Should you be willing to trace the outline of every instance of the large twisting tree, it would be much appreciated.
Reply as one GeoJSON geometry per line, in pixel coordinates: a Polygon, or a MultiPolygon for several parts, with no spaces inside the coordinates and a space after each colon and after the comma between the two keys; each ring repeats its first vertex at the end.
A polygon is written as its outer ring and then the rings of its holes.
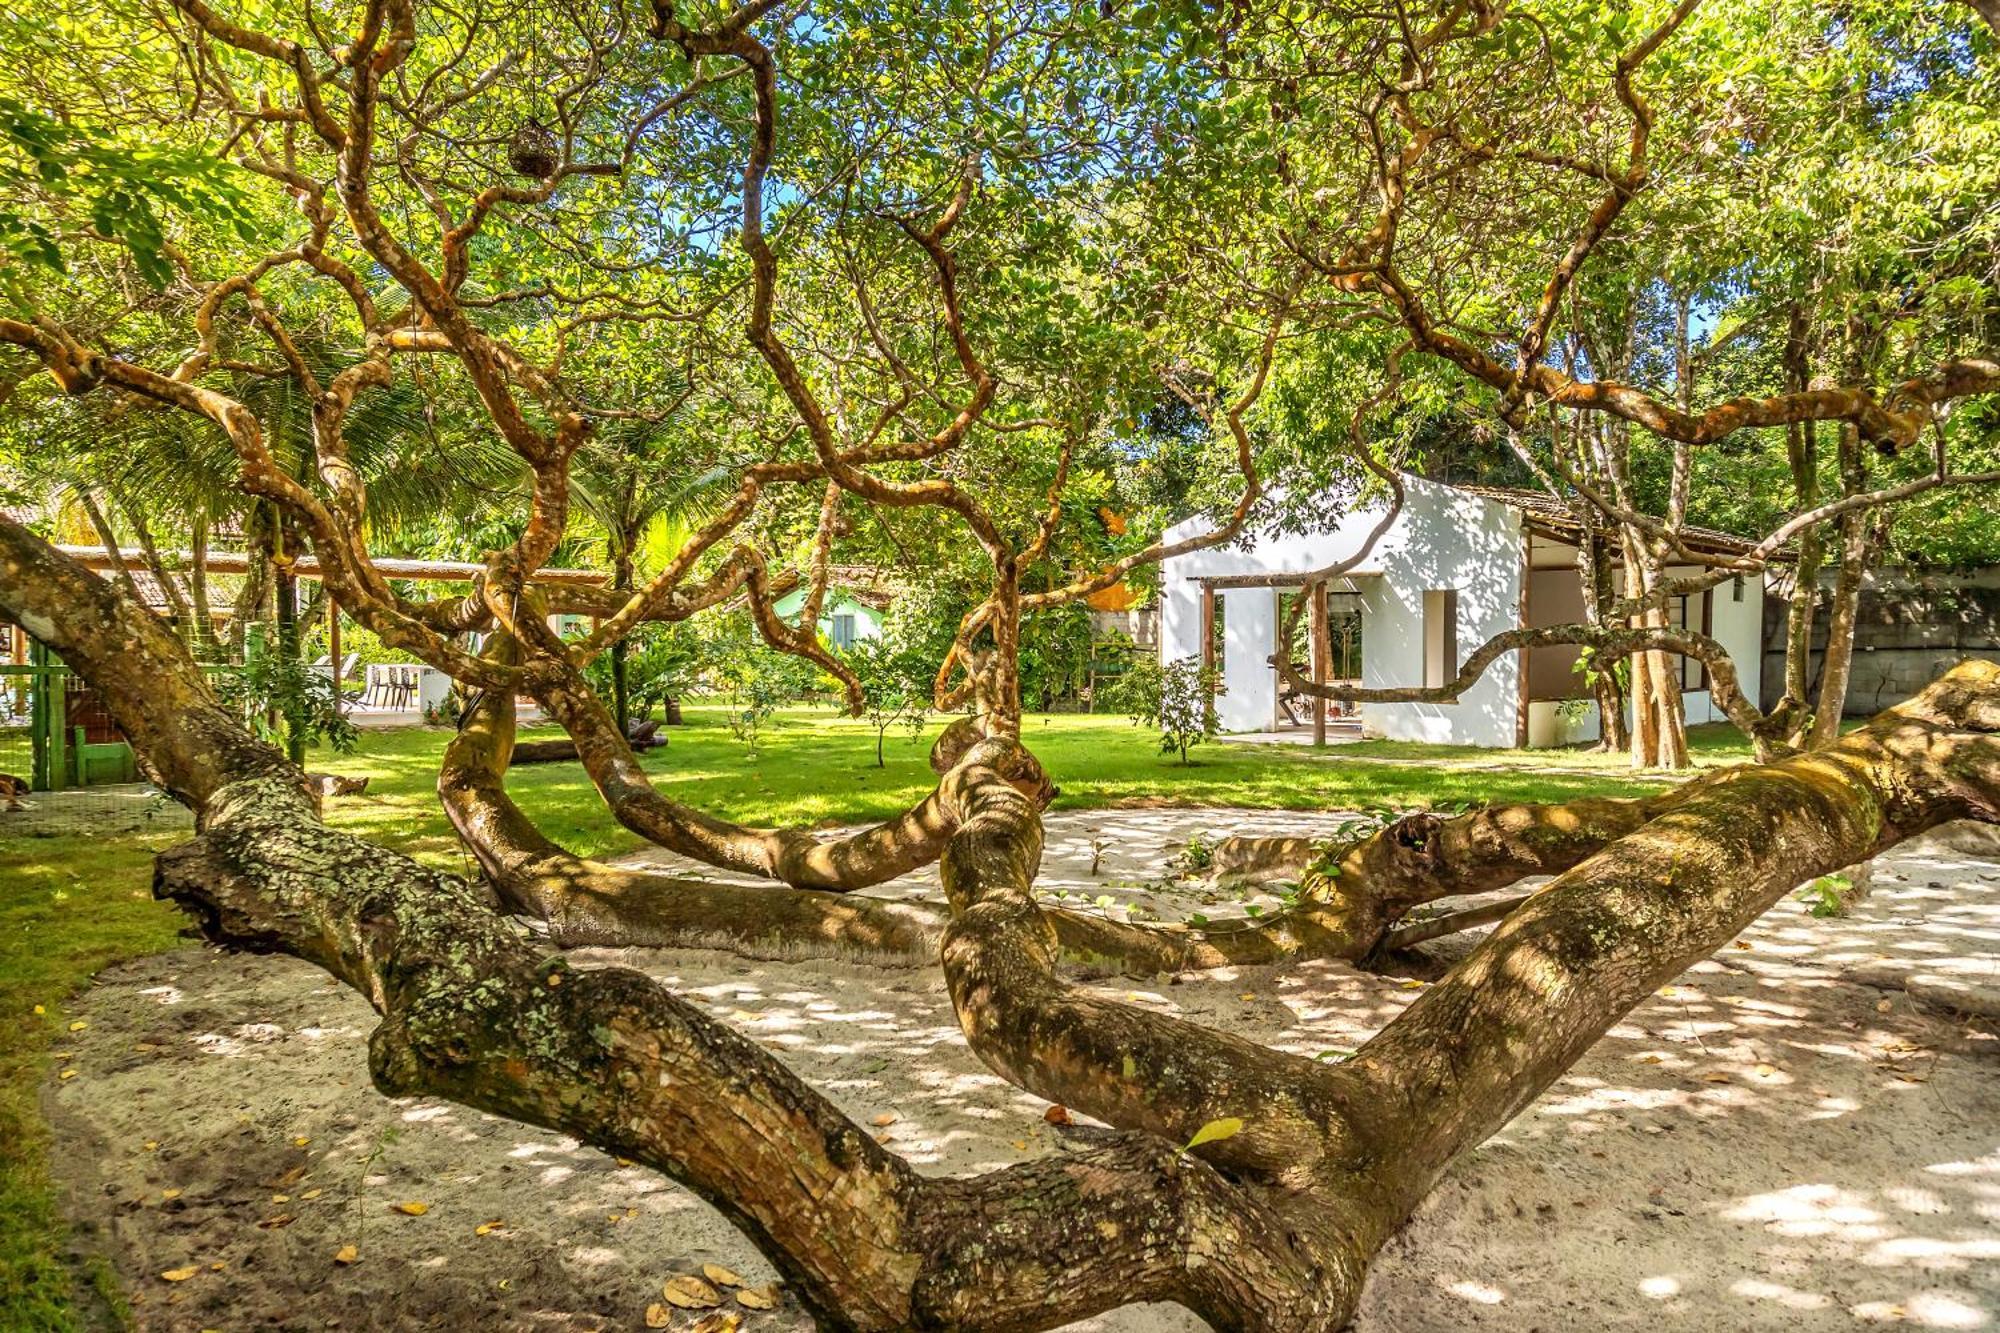
{"type": "Polygon", "coordinates": [[[1655,986],[1721,945],[1792,887],[1949,819],[2000,820],[2000,668],[1970,664],[1862,729],[1800,753],[1797,718],[1759,715],[1716,644],[1663,618],[1670,597],[1763,567],[1795,537],[1864,522],[1886,506],[1989,479],[1981,415],[2000,378],[1990,346],[1992,169],[1951,173],[1945,241],[1916,258],[1858,245],[1833,274],[1747,271],[1673,239],[1726,213],[1742,159],[1794,171],[1853,146],[1777,92],[1716,108],[1699,93],[1716,69],[1772,45],[1762,89],[1794,58],[1922,64],[1856,136],[1887,160],[1911,98],[1965,96],[1992,44],[1969,9],[1914,55],[1796,4],[1751,22],[1684,3],[1629,15],[1461,2],[1377,11],[1197,7],[595,4],[488,16],[407,0],[282,7],[274,18],[175,0],[113,64],[131,96],[15,69],[46,106],[9,103],[12,145],[55,168],[7,178],[8,410],[30,425],[72,399],[194,423],[229,449],[237,488],[310,546],[330,596],[382,639],[455,676],[473,697],[438,788],[491,893],[322,826],[302,774],[211,698],[185,645],[132,595],[0,517],[0,607],[91,680],[200,834],[160,859],[156,884],[220,942],[310,959],[380,1011],[370,1067],[386,1092],[425,1091],[567,1132],[684,1181],[746,1231],[829,1327],[1039,1329],[1132,1300],[1181,1301],[1224,1329],[1338,1328],[1353,1309],[1368,1260],[1456,1157],[1498,1129],[1655,986]],[[1395,458],[1413,423],[1453,412],[1505,432],[1521,462],[1622,544],[1624,577],[1586,624],[1515,633],[1478,648],[1455,682],[1394,697],[1453,698],[1502,652],[1567,641],[1612,658],[1695,655],[1768,759],[1644,799],[1414,816],[1334,850],[1294,910],[1231,930],[1117,923],[1036,902],[1041,810],[1055,789],[1020,734],[1023,627],[1192,546],[1231,540],[1267,507],[1270,478],[1400,488],[1395,458]],[[859,685],[815,630],[838,556],[878,541],[925,557],[976,590],[937,665],[936,703],[961,712],[932,750],[937,789],[900,818],[846,837],[734,825],[668,798],[640,766],[592,665],[650,627],[740,607],[768,646],[859,685]],[[923,1179],[765,1051],[635,972],[571,968],[502,915],[537,919],[555,944],[705,942],[781,956],[821,947],[943,970],[971,1049],[1008,1080],[1114,1127],[1080,1152],[962,1180],[923,1179]],[[1498,929],[1349,1062],[1330,1067],[1116,1001],[1065,970],[1076,959],[1152,972],[1306,957],[1356,959],[1497,919],[1498,929]],[[371,402],[416,388],[456,442],[504,446],[518,503],[469,595],[424,598],[378,566],[372,493],[384,469],[350,437],[371,402]],[[761,888],[699,884],[582,861],[540,833],[506,795],[517,695],[559,722],[616,819],[666,849],[771,881],[761,888]],[[1790,431],[1798,501],[1746,555],[1703,561],[1684,544],[1702,452],[1790,431]],[[1139,458],[1165,502],[1209,509],[1214,525],[1190,540],[1106,542],[1095,509],[1139,458]],[[1780,351],[1697,381],[1692,324],[1740,288],[1765,298],[1703,345],[1780,351]],[[893,906],[852,892],[937,861],[947,909],[893,906]],[[1551,874],[1536,891],[1437,922],[1410,922],[1413,907],[1551,874]],[[611,556],[601,584],[543,577],[583,527],[611,556]],[[1840,432],[1839,499],[1823,499],[1809,443],[1820,425],[1840,432]],[[309,407],[301,441],[279,449],[270,387],[309,407]],[[1667,375],[1640,355],[1660,308],[1679,312],[1667,375]],[[646,518],[674,509],[681,535],[650,563],[638,558],[646,518]],[[1183,1149],[1208,1123],[1235,1118],[1242,1131],[1183,1149]],[[550,630],[556,612],[594,622],[571,641],[550,630]]]}

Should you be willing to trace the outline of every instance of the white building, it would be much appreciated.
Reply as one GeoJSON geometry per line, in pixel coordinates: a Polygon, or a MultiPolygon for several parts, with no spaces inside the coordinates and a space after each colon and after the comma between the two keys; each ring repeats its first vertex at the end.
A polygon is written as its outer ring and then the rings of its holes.
{"type": "MultiPolygon", "coordinates": [[[[1374,688],[1441,684],[1455,677],[1464,657],[1501,630],[1579,622],[1584,606],[1576,561],[1583,530],[1568,507],[1539,492],[1441,484],[1407,476],[1404,508],[1364,560],[1327,590],[1332,651],[1327,678],[1374,688]]],[[[1309,703],[1288,697],[1271,662],[1287,607],[1308,573],[1353,556],[1386,511],[1380,502],[1350,511],[1326,528],[1300,533],[1253,532],[1246,543],[1174,557],[1162,565],[1160,647],[1162,662],[1197,657],[1220,668],[1223,685],[1216,704],[1224,731],[1277,731],[1310,723],[1309,703]]],[[[1367,736],[1496,747],[1589,740],[1597,735],[1595,708],[1564,702],[1591,697],[1572,646],[1505,654],[1454,703],[1364,703],[1341,719],[1367,736]]],[[[1754,575],[1679,600],[1668,609],[1672,623],[1704,631],[1722,643],[1747,679],[1755,680],[1761,652],[1763,585],[1754,575]]],[[[1689,723],[1721,720],[1699,661],[1675,658],[1680,667],[1689,723]]],[[[1750,545],[1725,534],[1692,529],[1683,538],[1691,549],[1733,553],[1750,545]]],[[[1207,522],[1197,517],[1169,530],[1169,541],[1200,534],[1207,522]]],[[[1306,652],[1294,651],[1305,676],[1306,652]]]]}

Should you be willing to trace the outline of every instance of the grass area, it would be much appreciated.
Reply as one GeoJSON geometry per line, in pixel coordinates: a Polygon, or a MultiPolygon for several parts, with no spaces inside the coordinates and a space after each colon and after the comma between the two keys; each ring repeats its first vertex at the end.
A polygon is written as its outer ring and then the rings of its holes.
{"type": "MultiPolygon", "coordinates": [[[[178,835],[149,831],[112,837],[96,833],[20,839],[0,849],[0,1329],[66,1330],[86,1326],[63,1254],[68,1240],[51,1198],[44,1167],[46,1133],[35,1104],[50,1048],[67,1029],[65,1000],[106,964],[171,947],[182,924],[178,913],[150,899],[150,859],[178,835]]],[[[1023,736],[1062,787],[1058,807],[1081,808],[1144,801],[1304,809],[1425,806],[1478,801],[1555,800],[1641,790],[1619,757],[1368,742],[1320,750],[1288,745],[1203,744],[1188,767],[1158,752],[1153,734],[1114,716],[1030,716],[1023,736]]],[[[889,735],[884,768],[874,766],[874,731],[864,723],[809,709],[786,709],[768,722],[755,757],[728,732],[719,709],[692,707],[666,747],[647,753],[644,765],[667,795],[735,821],[798,825],[855,823],[888,817],[916,803],[934,784],[926,760],[935,725],[912,742],[905,730],[889,735]]],[[[330,802],[329,822],[440,867],[468,868],[432,791],[445,733],[410,729],[367,733],[353,755],[314,753],[309,762],[317,769],[372,778],[366,795],[330,802]]],[[[510,792],[549,835],[585,855],[602,856],[635,847],[638,840],[615,824],[576,765],[523,767],[510,776],[510,792]]],[[[1744,756],[1730,734],[1703,727],[1695,740],[1704,761],[1727,762],[1744,756]]],[[[98,1269],[101,1301],[115,1308],[115,1295],[98,1269]]]]}
{"type": "MultiPolygon", "coordinates": [[[[52,1045],[68,1031],[64,1000],[98,970],[113,962],[172,947],[182,923],[179,912],[152,900],[149,888],[149,858],[185,835],[150,833],[112,841],[75,837],[22,839],[22,845],[0,849],[0,1032],[0,1329],[69,1330],[88,1326],[80,1315],[74,1275],[63,1258],[68,1236],[49,1190],[44,1164],[47,1131],[36,1104],[52,1045]]],[[[120,1305],[107,1269],[98,1261],[86,1272],[101,1308],[116,1312],[120,1305]]]]}

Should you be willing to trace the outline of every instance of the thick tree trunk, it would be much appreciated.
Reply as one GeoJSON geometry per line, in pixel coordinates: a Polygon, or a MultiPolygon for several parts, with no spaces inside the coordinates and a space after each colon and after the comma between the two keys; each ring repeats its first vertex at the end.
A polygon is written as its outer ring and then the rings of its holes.
{"type": "MultiPolygon", "coordinates": [[[[1593,525],[1593,516],[1586,512],[1582,515],[1587,533],[1578,548],[1579,577],[1585,604],[1585,619],[1589,624],[1606,625],[1606,610],[1617,598],[1607,543],[1593,525]]],[[[1626,698],[1613,663],[1592,669],[1590,684],[1599,719],[1599,738],[1595,749],[1614,753],[1628,750],[1632,743],[1625,710],[1626,698]]]]}
{"type": "MultiPolygon", "coordinates": [[[[1634,825],[1534,893],[1457,967],[1339,1066],[1273,1050],[1081,987],[1059,975],[1060,938],[1032,894],[1042,846],[1034,762],[1007,736],[953,748],[936,800],[951,829],[941,864],[951,911],[941,961],[971,1049],[1016,1084],[1115,1125],[1082,1150],[968,1178],[926,1179],[877,1143],[763,1049],[632,970],[574,968],[503,921],[464,882],[320,825],[300,773],[234,723],[209,694],[185,649],[153,616],[0,518],[0,612],[44,637],[99,690],[165,784],[198,811],[200,835],[159,858],[155,884],[223,944],[296,954],[356,988],[383,1016],[370,1042],[370,1072],[385,1093],[434,1095],[563,1132],[682,1180],[755,1240],[824,1327],[1040,1330],[1136,1300],[1178,1301],[1224,1331],[1334,1330],[1352,1316],[1368,1261],[1453,1160],[1505,1124],[1657,986],[1714,951],[1801,881],[1861,860],[1940,822],[1969,817],[2000,823],[2000,665],[1975,662],[1824,750],[1700,780],[1642,811],[1625,804],[1609,818],[1634,825]],[[1241,1121],[1238,1133],[1182,1147],[1223,1117],[1241,1121]]],[[[1473,823],[1417,824],[1349,850],[1357,874],[1411,874],[1467,886],[1491,882],[1473,823]]],[[[1484,830],[1503,861],[1534,862],[1596,815],[1582,806],[1517,825],[1499,816],[1484,830]]]]}

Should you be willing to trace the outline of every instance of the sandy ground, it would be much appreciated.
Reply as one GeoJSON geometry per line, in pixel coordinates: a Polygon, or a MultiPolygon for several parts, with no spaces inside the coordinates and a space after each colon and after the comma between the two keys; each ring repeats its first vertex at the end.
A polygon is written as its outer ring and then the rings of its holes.
{"type": "MultiPolygon", "coordinates": [[[[1356,1326],[1365,1333],[1652,1328],[1701,1329],[2000,1328],[2000,1048],[1991,1019],[1966,1016],[2000,994],[2000,865],[1928,838],[1875,863],[1870,891],[1842,919],[1816,920],[1790,899],[1635,1012],[1514,1124],[1462,1163],[1379,1259],[1356,1326]]],[[[368,1085],[364,1047],[373,1018],[360,1001],[302,963],[188,948],[108,971],[84,998],[44,1098],[57,1133],[55,1159],[85,1246],[112,1256],[142,1329],[638,1329],[665,1279],[717,1262],[759,1283],[773,1273],[719,1217],[684,1189],[559,1137],[439,1102],[383,1099],[368,1085]]],[[[937,973],[825,962],[766,964],[697,951],[593,951],[579,960],[640,966],[769,1046],[857,1118],[895,1117],[880,1133],[923,1171],[960,1174],[1061,1150],[1037,1100],[986,1072],[966,1051],[937,973]]],[[[1136,1002],[1312,1055],[1350,1050],[1413,999],[1423,983],[1318,964],[1190,978],[1113,979],[1106,988],[1136,1002]]],[[[1260,812],[1132,810],[1052,815],[1045,885],[1071,895],[1219,915],[1236,908],[1231,896],[1163,882],[1168,861],[1190,833],[1297,830],[1301,817],[1260,812]]],[[[1137,1306],[1076,1327],[1094,1333],[1181,1333],[1204,1325],[1176,1309],[1137,1306]]],[[[806,1327],[790,1302],[744,1321],[746,1333],[806,1327]]],[[[886,892],[934,894],[935,880],[918,875],[886,892]]]]}

